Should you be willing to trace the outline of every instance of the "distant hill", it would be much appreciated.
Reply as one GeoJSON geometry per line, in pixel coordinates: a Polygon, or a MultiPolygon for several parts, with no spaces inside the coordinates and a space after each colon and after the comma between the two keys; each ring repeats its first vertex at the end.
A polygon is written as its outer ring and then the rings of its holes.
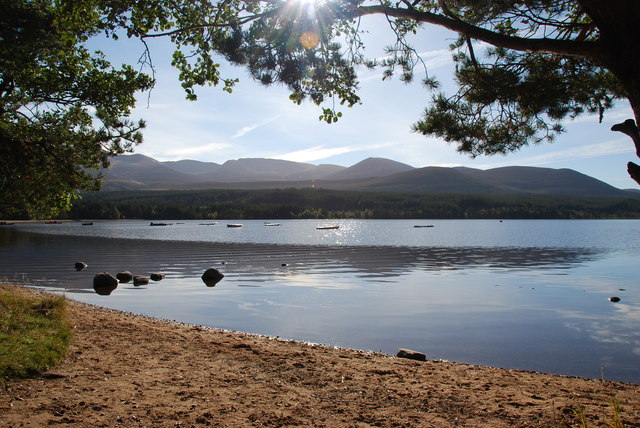
{"type": "Polygon", "coordinates": [[[199,189],[253,189],[318,187],[337,190],[480,194],[561,194],[583,196],[613,196],[638,195],[634,192],[620,190],[601,181],[573,170],[515,166],[485,170],[462,167],[449,168],[439,167],[414,168],[406,164],[383,158],[368,158],[348,168],[335,165],[316,165],[282,160],[257,158],[230,160],[221,165],[216,163],[187,160],[171,162],[159,162],[145,155],[135,154],[113,158],[110,168],[102,171],[104,177],[103,190],[149,190],[153,189],[176,190],[199,189]]]}
{"type": "Polygon", "coordinates": [[[206,175],[210,174],[213,175],[218,174],[222,166],[219,164],[211,162],[203,162],[195,160],[181,160],[177,161],[170,161],[160,162],[164,165],[174,170],[185,174],[194,175],[206,175]]]}
{"type": "Polygon", "coordinates": [[[637,195],[640,194],[640,189],[622,189],[626,192],[633,193],[637,195]]]}
{"type": "Polygon", "coordinates": [[[369,190],[391,191],[441,193],[467,193],[471,194],[492,193],[496,193],[496,186],[473,177],[459,171],[453,168],[437,167],[425,167],[401,173],[386,177],[377,178],[361,184],[361,188],[369,190]]]}
{"type": "Polygon", "coordinates": [[[326,180],[348,180],[387,176],[408,171],[414,170],[415,168],[409,165],[388,159],[380,158],[368,158],[350,167],[334,173],[323,178],[326,180]]]}
{"type": "Polygon", "coordinates": [[[230,160],[221,165],[215,163],[190,160],[172,161],[162,162],[162,164],[179,172],[192,175],[194,182],[242,182],[265,181],[291,181],[323,178],[345,169],[345,167],[325,164],[317,165],[274,159],[246,158],[235,160],[230,160]]]}
{"type": "Polygon", "coordinates": [[[173,186],[185,185],[193,181],[193,177],[189,174],[182,173],[166,166],[154,159],[140,154],[132,154],[134,155],[120,156],[112,159],[110,168],[99,171],[103,174],[103,188],[106,190],[138,190],[158,188],[165,188],[169,182],[173,186]]]}
{"type": "Polygon", "coordinates": [[[594,178],[570,169],[557,169],[530,167],[514,166],[483,170],[467,168],[459,170],[476,179],[482,180],[504,189],[505,193],[565,194],[572,194],[598,196],[606,196],[621,192],[621,190],[594,178]]]}
{"type": "Polygon", "coordinates": [[[386,177],[381,177],[365,183],[359,183],[358,187],[369,190],[402,191],[414,191],[434,193],[504,194],[562,194],[600,196],[618,196],[626,192],[594,178],[570,169],[558,169],[531,167],[514,166],[484,170],[469,168],[454,168],[426,167],[407,172],[386,177]]]}
{"type": "Polygon", "coordinates": [[[321,167],[310,164],[274,159],[268,159],[251,158],[247,159],[229,160],[222,165],[227,176],[222,178],[217,181],[287,181],[303,179],[303,180],[320,178],[345,168],[335,165],[326,165],[321,167]]]}

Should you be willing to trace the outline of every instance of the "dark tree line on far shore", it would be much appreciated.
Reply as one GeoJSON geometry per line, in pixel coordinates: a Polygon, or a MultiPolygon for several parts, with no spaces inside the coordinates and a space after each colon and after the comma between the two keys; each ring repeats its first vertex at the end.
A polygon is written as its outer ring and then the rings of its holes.
{"type": "Polygon", "coordinates": [[[217,190],[171,191],[104,192],[88,194],[76,202],[71,210],[60,218],[81,219],[294,219],[338,218],[379,219],[417,219],[421,218],[462,219],[623,219],[640,218],[640,197],[597,197],[554,195],[475,195],[340,191],[317,189],[277,189],[273,190],[217,190]]]}

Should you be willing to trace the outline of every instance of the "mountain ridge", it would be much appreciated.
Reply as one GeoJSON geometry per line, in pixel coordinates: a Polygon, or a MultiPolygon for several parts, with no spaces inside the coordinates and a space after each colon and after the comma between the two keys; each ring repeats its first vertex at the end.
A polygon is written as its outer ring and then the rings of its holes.
{"type": "Polygon", "coordinates": [[[189,160],[161,162],[140,153],[112,158],[111,167],[100,171],[103,175],[103,190],[167,190],[216,189],[253,189],[318,187],[336,190],[442,193],[481,194],[559,194],[593,196],[607,196],[638,195],[632,191],[619,189],[592,177],[570,169],[558,169],[534,167],[512,166],[484,170],[466,167],[437,167],[433,166],[418,168],[385,158],[368,158],[349,167],[327,164],[316,165],[276,159],[248,158],[227,161],[222,164],[189,160]]]}

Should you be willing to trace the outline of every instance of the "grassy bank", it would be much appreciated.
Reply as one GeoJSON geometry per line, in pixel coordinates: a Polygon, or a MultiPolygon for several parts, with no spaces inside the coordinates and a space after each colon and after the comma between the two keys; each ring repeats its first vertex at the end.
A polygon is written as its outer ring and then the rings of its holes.
{"type": "Polygon", "coordinates": [[[6,285],[0,285],[0,377],[21,377],[36,374],[44,371],[60,362],[65,355],[72,335],[67,316],[67,302],[63,297],[55,296],[41,296],[35,297],[23,292],[18,288],[6,285]]]}

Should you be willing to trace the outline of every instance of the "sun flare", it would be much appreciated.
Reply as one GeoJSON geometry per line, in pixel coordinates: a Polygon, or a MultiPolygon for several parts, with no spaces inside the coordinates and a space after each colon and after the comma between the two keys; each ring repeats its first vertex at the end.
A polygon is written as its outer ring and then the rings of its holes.
{"type": "Polygon", "coordinates": [[[300,42],[305,48],[309,48],[310,49],[316,47],[320,41],[320,38],[318,34],[312,31],[307,31],[300,36],[300,42]]]}
{"type": "Polygon", "coordinates": [[[289,16],[295,21],[300,22],[305,31],[299,36],[299,41],[302,46],[308,49],[314,49],[320,42],[320,28],[322,25],[322,18],[319,19],[319,12],[326,4],[326,0],[288,0],[286,9],[289,16]]]}

